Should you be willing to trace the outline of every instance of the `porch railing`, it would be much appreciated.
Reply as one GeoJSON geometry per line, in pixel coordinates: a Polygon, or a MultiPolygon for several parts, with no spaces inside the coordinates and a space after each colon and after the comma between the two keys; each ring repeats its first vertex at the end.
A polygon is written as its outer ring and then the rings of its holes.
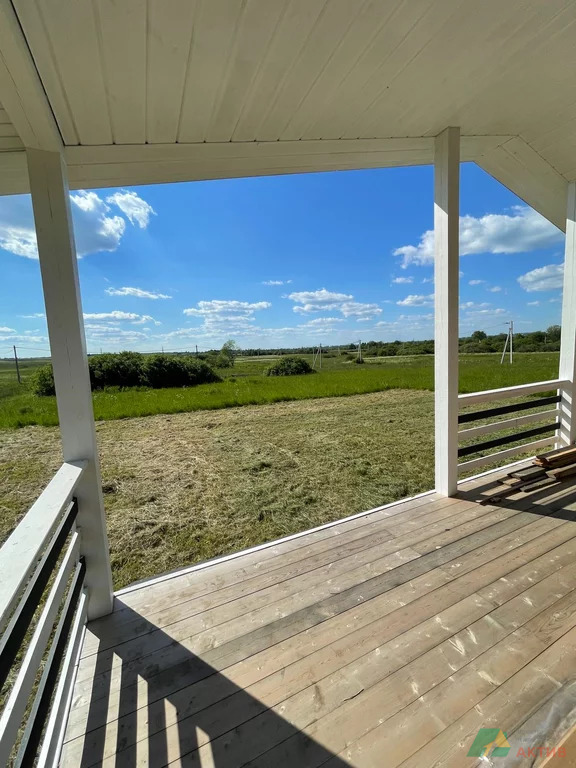
{"type": "Polygon", "coordinates": [[[0,686],[8,689],[0,719],[0,765],[33,765],[51,765],[55,759],[75,662],[86,617],[87,598],[84,586],[85,564],[80,552],[80,534],[76,524],[78,506],[74,494],[86,466],[85,462],[71,462],[63,465],[0,550],[0,686]]]}
{"type": "Polygon", "coordinates": [[[562,413],[560,405],[562,398],[560,391],[568,387],[570,382],[559,379],[546,381],[468,394],[458,395],[459,410],[458,423],[462,425],[528,410],[532,411],[536,408],[546,409],[531,413],[460,429],[458,433],[459,444],[480,436],[506,431],[506,434],[458,447],[458,459],[514,443],[513,446],[459,463],[457,470],[461,473],[510,458],[523,453],[532,453],[550,446],[558,441],[562,413]],[[544,393],[543,397],[526,399],[525,401],[472,411],[461,410],[477,404],[525,397],[538,393],[544,393]]]}

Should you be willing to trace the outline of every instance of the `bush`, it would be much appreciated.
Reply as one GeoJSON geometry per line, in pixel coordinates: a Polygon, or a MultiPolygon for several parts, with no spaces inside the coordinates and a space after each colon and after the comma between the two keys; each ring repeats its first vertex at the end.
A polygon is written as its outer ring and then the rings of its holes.
{"type": "Polygon", "coordinates": [[[220,381],[219,377],[206,362],[187,356],[152,355],[147,357],[144,364],[144,380],[151,388],[162,388],[192,386],[204,383],[220,381]]]}
{"type": "Polygon", "coordinates": [[[48,364],[37,369],[31,377],[31,386],[33,393],[39,396],[51,396],[55,395],[55,389],[52,365],[48,364]]]}
{"type": "Polygon", "coordinates": [[[122,388],[138,386],[144,383],[143,376],[144,356],[140,353],[124,351],[120,353],[108,353],[96,355],[89,357],[89,366],[92,390],[115,386],[122,388]]]}
{"type": "MultiPolygon", "coordinates": [[[[121,390],[126,388],[143,387],[162,388],[192,386],[199,384],[220,381],[220,378],[206,362],[189,356],[145,355],[139,353],[123,352],[118,354],[110,353],[91,356],[88,361],[92,391],[107,388],[121,390]]],[[[52,366],[47,365],[37,369],[32,378],[32,390],[36,395],[45,396],[55,394],[52,366]]]]}
{"type": "Polygon", "coordinates": [[[289,376],[313,373],[313,370],[310,365],[305,359],[295,356],[285,356],[274,363],[265,370],[265,375],[270,376],[289,376]]]}

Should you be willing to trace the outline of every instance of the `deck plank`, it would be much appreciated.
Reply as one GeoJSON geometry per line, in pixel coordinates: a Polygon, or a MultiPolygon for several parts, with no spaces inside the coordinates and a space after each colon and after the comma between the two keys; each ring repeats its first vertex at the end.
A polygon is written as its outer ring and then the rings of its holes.
{"type": "Polygon", "coordinates": [[[544,718],[544,703],[576,674],[576,663],[567,650],[576,639],[576,483],[511,495],[496,506],[475,503],[499,484],[498,473],[475,480],[453,500],[427,495],[229,560],[143,586],[118,598],[114,614],[90,625],[84,644],[61,761],[62,766],[212,765],[218,768],[279,766],[381,768],[383,753],[388,767],[422,768],[475,765],[466,754],[476,730],[491,723],[525,739],[527,718],[544,718]]]}

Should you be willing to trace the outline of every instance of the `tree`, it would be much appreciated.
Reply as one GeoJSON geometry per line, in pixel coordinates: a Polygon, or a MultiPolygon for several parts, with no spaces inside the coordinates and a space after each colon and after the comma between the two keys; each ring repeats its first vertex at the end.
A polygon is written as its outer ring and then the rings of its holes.
{"type": "Polygon", "coordinates": [[[217,366],[221,368],[230,368],[234,366],[235,358],[235,354],[238,348],[235,341],[231,340],[227,340],[223,345],[217,359],[217,366]]]}
{"type": "Polygon", "coordinates": [[[483,331],[481,330],[477,330],[472,333],[471,338],[472,340],[477,341],[481,341],[486,339],[487,338],[487,334],[483,331]]]}
{"type": "Polygon", "coordinates": [[[555,342],[560,341],[561,333],[561,325],[553,325],[548,327],[546,331],[547,336],[549,342],[555,342]]]}

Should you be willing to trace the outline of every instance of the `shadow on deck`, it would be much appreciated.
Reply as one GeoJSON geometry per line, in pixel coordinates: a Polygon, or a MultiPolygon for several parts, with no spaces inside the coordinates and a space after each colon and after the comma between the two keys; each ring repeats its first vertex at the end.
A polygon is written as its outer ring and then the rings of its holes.
{"type": "Polygon", "coordinates": [[[576,479],[528,494],[518,493],[490,505],[476,503],[499,486],[497,474],[466,483],[456,499],[427,494],[233,559],[142,584],[117,596],[114,613],[89,625],[84,641],[61,760],[61,766],[187,766],[221,768],[346,768],[459,768],[480,765],[468,752],[480,727],[500,728],[507,733],[512,749],[503,766],[533,766],[533,760],[518,757],[520,749],[537,746],[553,747],[575,718],[576,705],[576,479]]]}

